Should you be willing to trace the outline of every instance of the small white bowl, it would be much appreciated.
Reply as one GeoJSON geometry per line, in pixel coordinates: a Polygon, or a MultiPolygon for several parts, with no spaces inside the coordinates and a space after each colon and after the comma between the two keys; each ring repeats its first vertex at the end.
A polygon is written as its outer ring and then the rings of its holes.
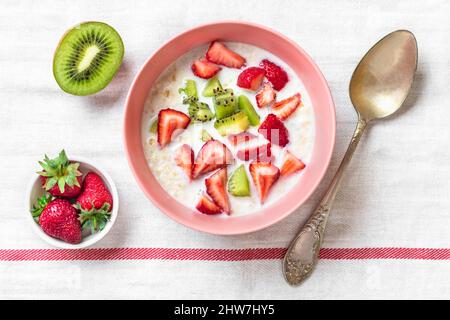
{"type": "Polygon", "coordinates": [[[81,243],[77,244],[71,244],[47,235],[35,221],[30,213],[30,209],[36,202],[37,198],[42,196],[44,193],[38,174],[35,173],[28,186],[25,201],[26,208],[25,213],[33,229],[38,236],[49,244],[56,247],[66,249],[79,249],[88,247],[100,241],[110,230],[114,224],[118,214],[119,204],[119,199],[116,187],[112,179],[106,171],[99,164],[85,158],[76,156],[78,157],[70,157],[70,161],[80,163],[79,170],[83,173],[83,177],[90,171],[94,172],[100,176],[111,193],[113,200],[113,206],[110,219],[103,230],[94,234],[90,234],[86,235],[83,231],[83,238],[81,243]]]}

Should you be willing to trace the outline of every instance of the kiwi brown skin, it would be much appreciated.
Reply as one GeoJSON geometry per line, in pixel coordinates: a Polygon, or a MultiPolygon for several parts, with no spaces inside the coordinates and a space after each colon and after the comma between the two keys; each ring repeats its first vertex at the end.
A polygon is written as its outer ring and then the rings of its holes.
{"type": "MultiPolygon", "coordinates": [[[[56,57],[59,50],[64,40],[70,32],[87,24],[97,24],[104,25],[114,30],[114,28],[106,23],[97,21],[85,21],[75,25],[64,32],[60,39],[56,48],[53,54],[53,69],[52,67],[54,78],[57,79],[56,68],[57,68],[56,61],[56,57]]],[[[104,89],[111,81],[115,77],[119,70],[122,63],[125,52],[125,49],[122,40],[120,44],[121,50],[121,56],[119,57],[120,61],[119,67],[115,71],[110,78],[106,81],[104,85],[94,92],[90,93],[80,94],[75,94],[71,92],[65,88],[57,82],[59,86],[64,92],[75,95],[79,95],[84,96],[93,94],[98,92],[104,89]]],[[[118,35],[117,31],[116,32],[118,35]]]]}

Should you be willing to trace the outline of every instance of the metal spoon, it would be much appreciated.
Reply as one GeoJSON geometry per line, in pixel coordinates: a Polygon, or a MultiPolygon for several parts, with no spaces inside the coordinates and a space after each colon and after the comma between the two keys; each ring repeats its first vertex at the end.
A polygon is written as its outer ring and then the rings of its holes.
{"type": "Polygon", "coordinates": [[[292,285],[299,285],[312,273],[317,263],[326,225],[332,204],[334,200],[344,172],[347,168],[358,143],[368,123],[374,120],[385,118],[398,110],[402,105],[411,89],[417,65],[417,45],[415,37],[411,32],[404,30],[398,30],[387,35],[373,46],[362,59],[353,73],[349,88],[351,100],[358,115],[358,122],[350,144],[340,166],[325,195],[312,215],[289,247],[283,262],[283,270],[286,281],[292,285]]]}

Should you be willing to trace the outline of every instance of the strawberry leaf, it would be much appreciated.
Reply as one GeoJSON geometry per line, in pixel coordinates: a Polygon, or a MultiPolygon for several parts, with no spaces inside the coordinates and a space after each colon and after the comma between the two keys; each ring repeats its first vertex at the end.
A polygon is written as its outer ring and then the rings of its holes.
{"type": "Polygon", "coordinates": [[[45,188],[46,190],[50,190],[58,181],[58,178],[54,177],[50,177],[52,178],[46,180],[45,188]]]}
{"type": "Polygon", "coordinates": [[[30,210],[31,213],[34,219],[37,221],[42,212],[47,205],[49,203],[53,200],[53,196],[49,194],[45,193],[43,196],[36,199],[36,203],[34,204],[30,210]]]}
{"type": "Polygon", "coordinates": [[[92,208],[89,210],[85,210],[81,208],[80,204],[75,204],[74,207],[80,211],[79,218],[83,229],[90,229],[92,234],[103,230],[110,219],[111,215],[110,210],[110,203],[105,203],[100,209],[96,209],[92,203],[92,208]]]}
{"type": "Polygon", "coordinates": [[[57,157],[53,159],[49,159],[47,155],[44,156],[44,160],[39,162],[43,170],[38,172],[38,174],[46,178],[45,189],[49,190],[57,184],[59,189],[61,193],[64,193],[65,188],[66,184],[71,187],[75,186],[80,187],[77,177],[81,176],[82,174],[79,170],[79,163],[71,163],[68,158],[64,150],[62,150],[57,157]]]}
{"type": "Polygon", "coordinates": [[[66,181],[64,178],[65,177],[60,177],[58,180],[58,186],[61,193],[64,193],[65,189],[65,185],[66,181]]]}

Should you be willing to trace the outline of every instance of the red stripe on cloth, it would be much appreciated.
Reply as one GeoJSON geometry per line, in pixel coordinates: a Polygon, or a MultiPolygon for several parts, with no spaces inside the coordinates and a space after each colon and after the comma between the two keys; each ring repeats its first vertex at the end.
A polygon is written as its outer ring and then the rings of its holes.
{"type": "Polygon", "coordinates": [[[0,261],[53,261],[76,260],[193,260],[216,261],[236,261],[281,259],[287,249],[281,248],[265,248],[243,249],[199,249],[195,248],[191,249],[187,248],[102,248],[100,249],[82,249],[78,250],[56,249],[44,249],[0,250],[0,261]]]}
{"type": "MultiPolygon", "coordinates": [[[[232,249],[164,248],[101,248],[99,249],[82,249],[78,250],[56,249],[0,249],[0,261],[66,261],[81,260],[85,261],[102,260],[186,260],[209,261],[237,261],[260,260],[281,260],[287,250],[284,248],[266,248],[232,249]]],[[[440,249],[436,248],[323,248],[320,253],[320,258],[328,260],[358,260],[391,259],[432,260],[450,260],[450,249],[444,248],[440,249]]]]}
{"type": "Polygon", "coordinates": [[[381,259],[399,259],[422,260],[450,260],[450,248],[323,248],[320,253],[320,259],[337,260],[358,260],[381,259]]]}

